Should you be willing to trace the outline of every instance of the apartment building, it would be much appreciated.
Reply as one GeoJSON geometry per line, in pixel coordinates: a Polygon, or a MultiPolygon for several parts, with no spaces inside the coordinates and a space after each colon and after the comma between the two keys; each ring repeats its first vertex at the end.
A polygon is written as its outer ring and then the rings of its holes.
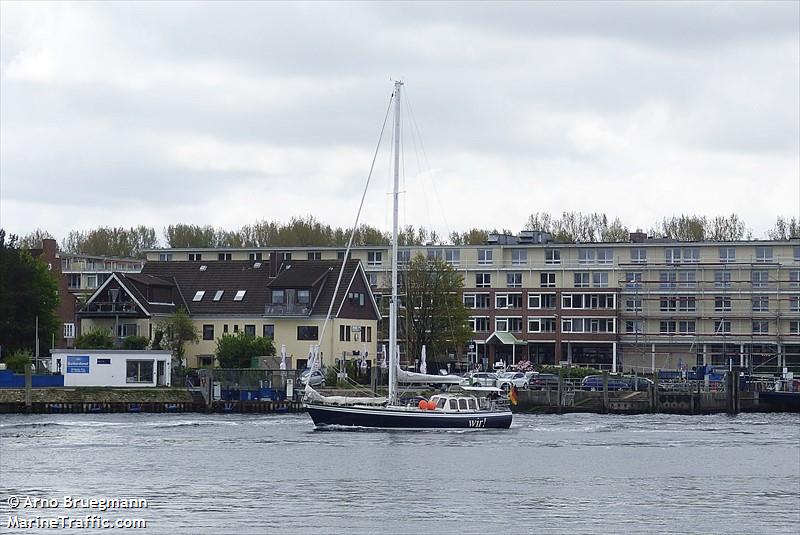
{"type": "Polygon", "coordinates": [[[108,279],[113,272],[134,273],[140,273],[144,264],[143,260],[130,258],[123,258],[77,254],[62,254],[60,255],[61,271],[66,279],[69,291],[81,302],[85,302],[88,297],[108,279]]]}
{"type": "MultiPolygon", "coordinates": [[[[800,370],[800,241],[679,242],[654,239],[634,232],[627,243],[557,243],[543,232],[522,232],[518,235],[491,235],[486,244],[464,246],[436,245],[400,248],[398,254],[401,265],[417,254],[444,259],[464,276],[463,300],[472,313],[470,323],[476,336],[465,348],[455,348],[449,358],[456,367],[478,364],[489,366],[502,359],[506,363],[528,359],[535,363],[587,365],[612,370],[674,369],[703,364],[747,367],[761,371],[800,370]]],[[[345,256],[343,248],[305,247],[245,249],[165,249],[146,251],[148,261],[257,261],[273,253],[281,259],[340,260],[345,256]]],[[[391,247],[355,247],[350,254],[363,263],[368,281],[385,314],[388,291],[391,247]]],[[[401,344],[401,360],[410,363],[417,357],[405,354],[401,344]]]]}

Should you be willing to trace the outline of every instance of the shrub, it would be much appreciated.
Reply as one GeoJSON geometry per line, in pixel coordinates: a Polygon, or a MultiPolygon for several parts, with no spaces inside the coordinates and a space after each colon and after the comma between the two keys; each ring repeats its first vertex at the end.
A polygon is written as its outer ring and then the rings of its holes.
{"type": "Polygon", "coordinates": [[[114,340],[109,330],[94,329],[93,330],[78,337],[75,342],[75,347],[78,349],[112,349],[114,346],[114,340]]]}
{"type": "Polygon", "coordinates": [[[149,341],[146,337],[141,336],[137,336],[131,335],[123,339],[122,346],[123,349],[132,350],[143,350],[147,348],[149,341]]]}
{"type": "Polygon", "coordinates": [[[25,373],[25,369],[26,365],[30,365],[32,363],[33,355],[29,350],[20,349],[13,352],[5,358],[5,362],[8,369],[13,371],[16,373],[25,373]]]}
{"type": "Polygon", "coordinates": [[[275,348],[271,339],[262,337],[255,337],[248,335],[243,332],[233,335],[225,334],[217,340],[217,348],[215,354],[221,368],[250,368],[250,358],[254,356],[271,355],[275,355],[275,348]]]}

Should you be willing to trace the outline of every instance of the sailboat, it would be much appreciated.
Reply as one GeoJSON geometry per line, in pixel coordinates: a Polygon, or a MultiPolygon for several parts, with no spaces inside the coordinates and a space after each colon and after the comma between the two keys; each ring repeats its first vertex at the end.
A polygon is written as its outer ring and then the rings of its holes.
{"type": "Polygon", "coordinates": [[[392,97],[394,101],[394,168],[391,284],[392,288],[389,315],[389,398],[365,397],[323,396],[306,383],[303,401],[304,407],[317,427],[334,426],[377,428],[433,429],[460,428],[474,429],[509,428],[512,421],[512,414],[509,408],[487,398],[480,398],[467,393],[439,393],[426,400],[420,400],[415,404],[402,404],[398,397],[398,381],[441,384],[456,383],[460,381],[458,376],[415,373],[402,370],[399,365],[397,339],[398,305],[398,219],[399,196],[401,99],[402,82],[396,80],[392,97]]]}

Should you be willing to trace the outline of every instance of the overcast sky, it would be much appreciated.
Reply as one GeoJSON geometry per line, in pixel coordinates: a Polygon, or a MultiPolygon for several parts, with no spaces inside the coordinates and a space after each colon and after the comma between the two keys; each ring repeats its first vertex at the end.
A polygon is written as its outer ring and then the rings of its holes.
{"type": "MultiPolygon", "coordinates": [[[[61,239],[72,229],[145,224],[157,228],[180,222],[236,228],[263,218],[282,220],[311,214],[337,227],[351,225],[391,91],[391,77],[404,79],[419,138],[406,131],[403,222],[446,232],[474,227],[521,229],[531,212],[599,211],[645,229],[662,217],[686,212],[710,216],[737,212],[760,237],[779,215],[796,217],[800,209],[800,2],[578,3],[199,3],[1,3],[0,21],[0,226],[22,235],[39,226],[61,239]]],[[[389,154],[378,161],[363,221],[389,230],[389,154]]]]}

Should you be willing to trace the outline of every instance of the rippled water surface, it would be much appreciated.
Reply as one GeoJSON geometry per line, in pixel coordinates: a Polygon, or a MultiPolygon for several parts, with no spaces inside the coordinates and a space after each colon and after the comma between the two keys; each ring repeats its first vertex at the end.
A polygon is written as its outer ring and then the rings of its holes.
{"type": "Polygon", "coordinates": [[[0,531],[5,532],[8,514],[33,515],[33,511],[9,510],[7,495],[146,498],[149,507],[135,514],[106,511],[105,517],[138,516],[148,520],[148,533],[796,533],[800,524],[800,415],[780,414],[690,416],[516,415],[510,431],[315,431],[307,415],[195,415],[133,414],[129,415],[0,415],[0,531]]]}

